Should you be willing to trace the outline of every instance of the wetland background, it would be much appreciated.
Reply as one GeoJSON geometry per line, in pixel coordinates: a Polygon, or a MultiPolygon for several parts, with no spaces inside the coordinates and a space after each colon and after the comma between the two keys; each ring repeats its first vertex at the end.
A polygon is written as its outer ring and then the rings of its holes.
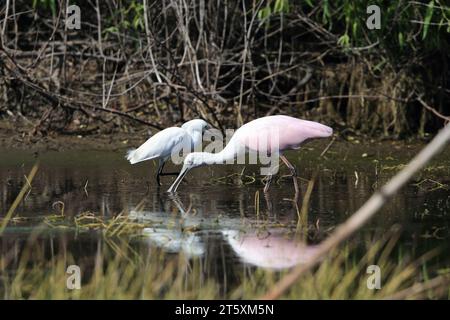
{"type": "MultiPolygon", "coordinates": [[[[400,170],[449,119],[449,56],[450,8],[442,1],[265,1],[72,1],[40,0],[28,2],[0,1],[0,127],[0,293],[3,298],[256,298],[266,293],[295,266],[307,260],[318,244],[365,202],[375,190],[400,170]],[[335,128],[334,140],[312,142],[297,152],[287,153],[300,172],[301,198],[295,203],[289,177],[280,176],[269,197],[264,197],[256,166],[229,166],[195,169],[175,197],[164,193],[172,178],[165,178],[162,189],[157,188],[153,179],[155,167],[150,162],[131,167],[124,159],[126,149],[138,146],[156,131],[200,116],[219,129],[236,128],[254,118],[278,113],[322,122],[335,128]],[[68,290],[66,268],[73,263],[82,268],[81,290],[68,290]],[[368,4],[377,4],[381,9],[381,30],[369,30],[366,26],[368,4]],[[81,30],[67,29],[67,6],[75,4],[81,9],[81,30]],[[37,164],[34,179],[28,179],[30,171],[37,164]]],[[[289,289],[284,298],[449,298],[450,292],[448,282],[449,269],[450,156],[448,147],[383,208],[376,218],[289,289]],[[368,290],[366,268],[373,263],[382,267],[381,290],[368,290]]]]}

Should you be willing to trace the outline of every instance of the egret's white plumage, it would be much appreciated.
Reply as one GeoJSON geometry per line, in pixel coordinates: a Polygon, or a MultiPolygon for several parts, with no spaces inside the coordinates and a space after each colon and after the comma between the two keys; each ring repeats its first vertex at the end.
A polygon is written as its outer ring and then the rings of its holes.
{"type": "Polygon", "coordinates": [[[191,152],[202,143],[202,135],[208,124],[203,120],[199,119],[195,119],[187,122],[180,127],[170,127],[158,132],[153,136],[149,138],[146,142],[136,149],[128,150],[126,158],[132,164],[154,159],[159,159],[159,165],[157,175],[158,184],[160,185],[159,176],[163,175],[162,170],[166,161],[173,155],[178,154],[182,150],[191,152]]]}
{"type": "Polygon", "coordinates": [[[181,150],[183,146],[192,144],[191,137],[186,130],[176,127],[171,127],[158,132],[154,135],[138,148],[133,150],[128,151],[127,158],[131,164],[139,163],[140,162],[157,158],[162,158],[164,159],[170,156],[175,149],[181,150]]]}

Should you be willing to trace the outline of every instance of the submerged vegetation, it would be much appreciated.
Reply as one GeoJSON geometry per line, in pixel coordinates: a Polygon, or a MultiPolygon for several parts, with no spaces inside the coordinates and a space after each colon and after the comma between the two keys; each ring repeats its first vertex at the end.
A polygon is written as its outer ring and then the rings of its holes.
{"type": "Polygon", "coordinates": [[[337,129],[350,130],[383,137],[399,137],[412,134],[422,136],[435,131],[449,118],[449,62],[450,9],[447,2],[439,0],[421,1],[280,0],[240,1],[125,1],[69,2],[81,8],[81,30],[65,28],[66,2],[54,0],[28,2],[5,1],[1,6],[0,85],[0,117],[21,124],[24,132],[29,135],[57,132],[83,134],[117,131],[133,131],[144,126],[157,129],[195,117],[202,117],[220,129],[237,126],[256,117],[279,113],[325,121],[337,129]],[[368,5],[379,5],[381,28],[372,30],[366,26],[368,5]]]}

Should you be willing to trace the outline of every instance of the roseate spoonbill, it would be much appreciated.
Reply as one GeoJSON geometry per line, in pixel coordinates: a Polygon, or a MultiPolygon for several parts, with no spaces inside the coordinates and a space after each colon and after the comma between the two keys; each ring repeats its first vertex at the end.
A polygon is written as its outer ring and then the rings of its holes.
{"type": "Polygon", "coordinates": [[[170,127],[160,131],[150,138],[137,149],[129,150],[126,157],[128,161],[132,164],[148,160],[159,159],[159,163],[156,178],[158,185],[161,185],[160,176],[169,175],[176,175],[179,173],[163,173],[163,169],[166,162],[171,156],[177,154],[182,150],[194,150],[202,141],[202,136],[208,125],[206,121],[199,119],[194,119],[183,124],[181,128],[177,127],[170,127]]]}
{"type": "MultiPolygon", "coordinates": [[[[204,165],[219,164],[227,162],[234,159],[243,152],[247,152],[250,150],[258,152],[268,152],[277,155],[287,166],[292,173],[296,193],[298,193],[297,173],[294,167],[282,154],[285,150],[298,149],[305,140],[309,139],[329,137],[333,134],[333,129],[325,125],[316,122],[304,120],[282,115],[275,115],[261,118],[252,121],[245,124],[236,131],[226,146],[222,151],[217,153],[195,152],[188,154],[184,160],[183,166],[179,175],[168,190],[168,192],[175,192],[184,177],[190,169],[204,165]]],[[[272,174],[270,174],[265,185],[264,192],[268,191],[272,178],[272,174]]]]}

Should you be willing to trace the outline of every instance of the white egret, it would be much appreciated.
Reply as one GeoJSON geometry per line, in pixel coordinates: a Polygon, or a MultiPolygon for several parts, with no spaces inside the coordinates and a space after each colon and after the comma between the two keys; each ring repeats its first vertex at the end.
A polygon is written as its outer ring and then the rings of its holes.
{"type": "Polygon", "coordinates": [[[163,169],[166,162],[172,155],[178,155],[182,150],[191,152],[202,143],[202,136],[208,125],[206,121],[199,119],[195,119],[185,123],[180,127],[170,127],[160,131],[150,138],[137,149],[129,150],[126,157],[128,161],[132,164],[148,160],[159,159],[159,163],[156,178],[158,185],[161,185],[160,176],[169,175],[176,175],[179,173],[163,173],[163,169]]]}

